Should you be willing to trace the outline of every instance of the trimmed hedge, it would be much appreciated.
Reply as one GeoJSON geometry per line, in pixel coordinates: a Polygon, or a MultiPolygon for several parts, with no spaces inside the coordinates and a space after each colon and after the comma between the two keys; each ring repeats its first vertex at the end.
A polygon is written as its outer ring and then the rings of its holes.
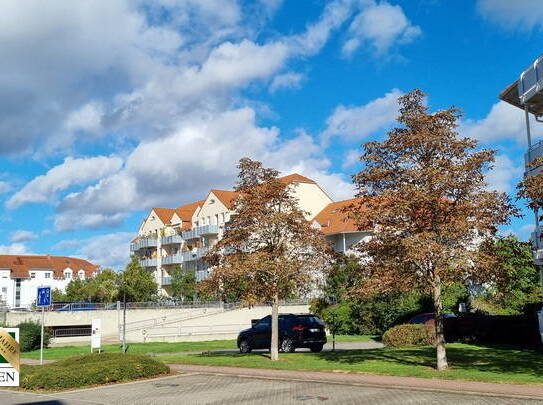
{"type": "MultiPolygon", "coordinates": [[[[40,348],[41,334],[41,327],[40,323],[31,321],[23,321],[14,327],[19,328],[20,337],[19,335],[20,347],[22,352],[26,352],[38,349],[40,348]]],[[[44,330],[44,348],[47,348],[50,342],[51,334],[46,327],[44,330]]]]}
{"type": "Polygon", "coordinates": [[[20,380],[20,387],[33,390],[58,390],[118,382],[124,382],[146,377],[150,377],[170,373],[169,367],[163,363],[147,356],[116,353],[97,353],[73,357],[41,366],[35,366],[23,365],[20,380]]]}
{"type": "Polygon", "coordinates": [[[435,341],[435,332],[433,323],[427,324],[404,324],[398,325],[386,331],[383,337],[383,342],[386,346],[393,347],[422,346],[433,345],[435,341]]]}

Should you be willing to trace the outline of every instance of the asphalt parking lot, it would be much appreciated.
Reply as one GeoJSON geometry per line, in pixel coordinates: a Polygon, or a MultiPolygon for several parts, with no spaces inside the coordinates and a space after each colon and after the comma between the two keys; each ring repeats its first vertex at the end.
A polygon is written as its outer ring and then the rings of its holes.
{"type": "Polygon", "coordinates": [[[389,404],[489,404],[493,405],[512,404],[543,404],[543,401],[495,396],[474,395],[403,389],[370,387],[356,385],[267,379],[226,375],[187,373],[158,379],[52,394],[37,394],[8,390],[0,390],[0,404],[5,405],[23,404],[58,405],[123,404],[208,404],[234,405],[243,404],[276,405],[285,404],[370,404],[374,405],[389,404]]]}

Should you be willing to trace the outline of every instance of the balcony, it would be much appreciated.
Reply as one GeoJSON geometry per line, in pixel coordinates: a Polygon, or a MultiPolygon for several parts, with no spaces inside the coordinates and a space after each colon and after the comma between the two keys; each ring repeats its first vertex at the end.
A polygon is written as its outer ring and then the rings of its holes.
{"type": "Polygon", "coordinates": [[[219,227],[218,225],[210,225],[212,224],[208,225],[197,227],[189,231],[183,231],[182,235],[184,239],[192,239],[196,238],[200,236],[216,234],[218,233],[219,227]]]}
{"type": "Polygon", "coordinates": [[[171,236],[162,237],[161,239],[161,243],[162,245],[181,244],[183,241],[183,239],[181,235],[173,235],[171,236]]]}
{"type": "Polygon", "coordinates": [[[161,285],[171,285],[172,278],[170,277],[162,277],[161,281],[161,285]]]}
{"type": "Polygon", "coordinates": [[[142,267],[156,267],[157,265],[157,259],[155,258],[152,258],[148,259],[140,259],[139,262],[142,267]]]}
{"type": "Polygon", "coordinates": [[[528,151],[524,156],[525,160],[525,176],[536,175],[541,169],[541,167],[527,167],[537,158],[543,156],[543,141],[539,141],[539,142],[531,146],[528,151]]]}
{"type": "Polygon", "coordinates": [[[178,254],[162,257],[162,264],[165,265],[175,264],[179,264],[183,262],[183,254],[181,253],[178,254]]]}
{"type": "Polygon", "coordinates": [[[152,237],[148,238],[143,238],[135,242],[131,243],[130,248],[131,251],[133,252],[143,248],[154,247],[158,246],[157,245],[157,238],[155,237],[152,237]]]}

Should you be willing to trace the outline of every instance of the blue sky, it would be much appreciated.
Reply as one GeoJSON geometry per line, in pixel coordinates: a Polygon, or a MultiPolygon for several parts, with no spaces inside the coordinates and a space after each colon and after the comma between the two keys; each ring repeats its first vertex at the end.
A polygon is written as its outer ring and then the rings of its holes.
{"type": "MultiPolygon", "coordinates": [[[[465,112],[458,132],[498,151],[495,168],[487,177],[490,187],[512,194],[522,174],[525,139],[522,113],[498,101],[497,94],[542,52],[543,2],[527,0],[461,0],[457,1],[307,0],[118,0],[106,2],[61,0],[53,2],[5,0],[0,18],[0,183],[0,254],[45,253],[82,256],[104,266],[122,267],[129,255],[128,243],[151,206],[173,207],[204,197],[209,188],[230,188],[235,178],[235,164],[240,157],[249,156],[286,173],[297,172],[316,179],[338,200],[353,196],[350,176],[359,169],[356,158],[363,142],[382,138],[394,124],[398,95],[417,87],[427,92],[431,110],[455,105],[465,112]]],[[[529,213],[502,230],[528,239],[533,218],[529,213]]],[[[543,136],[543,126],[534,124],[535,138],[543,136]]]]}

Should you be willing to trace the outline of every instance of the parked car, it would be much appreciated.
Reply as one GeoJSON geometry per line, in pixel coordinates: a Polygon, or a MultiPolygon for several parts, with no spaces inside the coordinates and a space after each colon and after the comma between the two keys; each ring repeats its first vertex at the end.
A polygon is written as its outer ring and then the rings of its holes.
{"type": "MultiPolygon", "coordinates": [[[[407,323],[410,324],[424,324],[430,321],[434,321],[435,319],[435,313],[422,313],[416,315],[410,319],[407,323]]],[[[445,318],[452,318],[456,317],[456,315],[451,313],[444,313],[443,316],[445,318]]]]}
{"type": "MultiPolygon", "coordinates": [[[[294,352],[296,348],[308,348],[313,352],[320,352],[327,341],[324,322],[314,314],[279,314],[279,347],[281,352],[294,352]]],[[[237,339],[237,345],[241,353],[249,353],[254,349],[269,349],[271,341],[271,316],[269,315],[257,321],[254,321],[252,327],[240,332],[237,339]]]]}

